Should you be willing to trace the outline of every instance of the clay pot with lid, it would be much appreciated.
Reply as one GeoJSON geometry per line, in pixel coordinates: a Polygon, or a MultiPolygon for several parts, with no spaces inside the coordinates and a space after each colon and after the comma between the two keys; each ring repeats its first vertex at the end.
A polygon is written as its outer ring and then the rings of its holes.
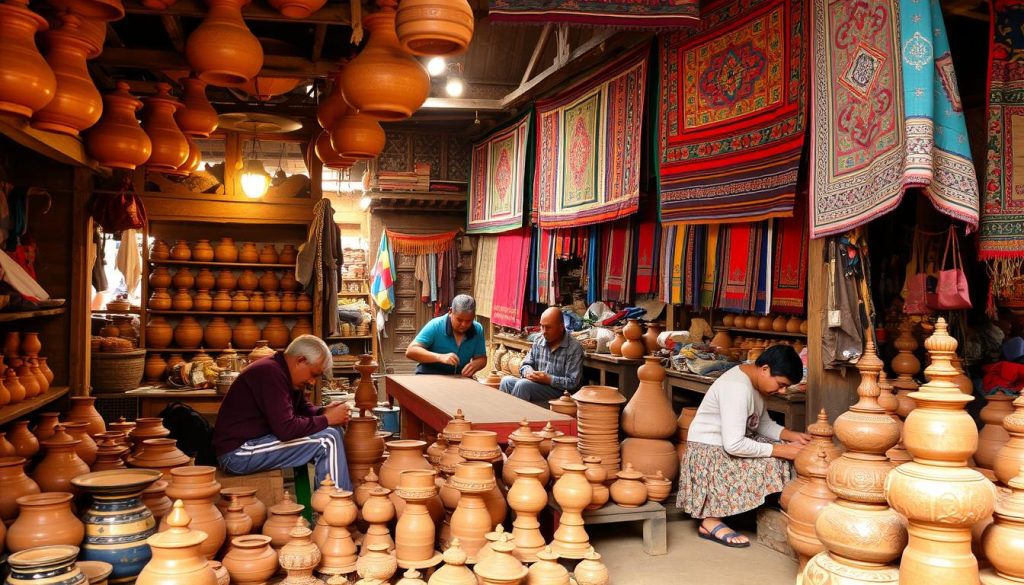
{"type": "Polygon", "coordinates": [[[12,554],[7,560],[10,567],[10,573],[5,582],[10,585],[48,585],[52,584],[77,585],[86,585],[89,581],[76,562],[76,558],[80,550],[76,545],[61,544],[48,546],[39,546],[12,554]]]}
{"type": "Polygon", "coordinates": [[[18,515],[19,507],[16,499],[21,497],[40,493],[40,489],[37,483],[25,474],[24,468],[27,460],[21,457],[0,457],[0,483],[5,487],[0,492],[0,519],[6,524],[11,524],[18,515]]]}
{"type": "MultiPolygon", "coordinates": [[[[103,95],[103,113],[98,123],[91,128],[86,137],[87,152],[102,166],[132,170],[146,162],[152,154],[152,144],[149,137],[139,124],[135,114],[142,107],[142,103],[129,92],[129,85],[124,82],[117,82],[115,91],[103,95]]],[[[166,242],[156,241],[150,253],[150,258],[156,260],[166,259],[170,256],[166,242]]]]}
{"type": "Polygon", "coordinates": [[[578,585],[609,585],[609,573],[607,568],[601,560],[601,556],[591,547],[584,555],[582,561],[577,564],[573,572],[576,581],[578,585]]]}
{"type": "Polygon", "coordinates": [[[330,162],[325,161],[325,165],[329,168],[348,168],[357,160],[374,158],[382,152],[385,144],[386,138],[385,132],[377,120],[365,114],[354,112],[349,112],[343,116],[339,117],[331,132],[324,132],[316,144],[316,152],[327,151],[330,162]]]}
{"type": "Polygon", "coordinates": [[[102,111],[102,99],[89,74],[86,63],[87,56],[94,49],[88,39],[83,35],[82,20],[77,14],[64,12],[57,17],[63,23],[61,27],[44,33],[48,43],[47,58],[57,81],[54,97],[45,107],[35,112],[32,119],[32,127],[39,129],[73,136],[99,122],[102,111]]]}
{"type": "Polygon", "coordinates": [[[237,496],[232,496],[226,511],[218,504],[218,510],[221,510],[224,520],[226,531],[226,541],[224,547],[225,554],[231,550],[233,540],[238,537],[248,535],[252,532],[253,525],[252,520],[244,511],[244,508],[237,496]]]}
{"type": "Polygon", "coordinates": [[[644,504],[647,500],[647,489],[643,481],[643,473],[634,470],[631,464],[626,463],[625,468],[621,471],[617,473],[618,480],[613,483],[610,488],[610,493],[613,501],[617,504],[623,507],[637,507],[644,504]]]}
{"type": "Polygon", "coordinates": [[[238,585],[260,585],[267,582],[276,572],[278,567],[278,561],[277,554],[270,545],[271,537],[260,534],[251,534],[232,538],[230,549],[221,562],[229,574],[232,582],[238,585]]]}
{"type": "Polygon", "coordinates": [[[163,521],[166,529],[146,539],[152,550],[152,559],[145,567],[136,580],[137,585],[155,585],[173,583],[187,583],[191,585],[217,585],[217,578],[202,550],[202,546],[208,537],[202,530],[190,528],[191,519],[182,501],[176,501],[171,512],[163,521]]]}
{"type": "Polygon", "coordinates": [[[800,488],[807,483],[807,469],[817,458],[818,451],[824,449],[828,461],[832,461],[838,458],[842,452],[833,442],[834,430],[828,419],[826,411],[823,407],[818,414],[816,422],[807,426],[807,431],[811,436],[810,442],[801,449],[794,460],[794,465],[796,477],[787,483],[780,496],[779,500],[783,510],[787,510],[789,501],[800,488]]]}
{"type": "Polygon", "coordinates": [[[164,427],[162,418],[158,417],[138,417],[135,422],[135,426],[130,430],[129,435],[133,448],[133,453],[137,454],[141,452],[143,448],[143,441],[148,439],[163,438],[169,435],[170,431],[164,427]]]}
{"type": "Polygon", "coordinates": [[[233,486],[221,489],[221,499],[217,504],[218,508],[224,513],[227,509],[229,501],[235,497],[242,506],[243,512],[249,517],[252,522],[252,531],[260,531],[267,518],[267,508],[265,504],[256,497],[257,488],[241,486],[233,486]]]}
{"type": "Polygon", "coordinates": [[[383,0],[380,11],[364,17],[364,26],[369,32],[369,41],[362,51],[341,72],[340,85],[346,101],[357,111],[380,120],[398,120],[407,118],[422,106],[429,92],[429,77],[423,65],[417,60],[402,50],[395,32],[395,1],[383,0]]]}
{"type": "MultiPolygon", "coordinates": [[[[169,498],[183,501],[185,509],[191,517],[190,527],[204,532],[209,536],[200,546],[200,551],[208,558],[213,558],[224,542],[226,535],[226,529],[222,514],[213,503],[213,499],[218,495],[221,487],[215,478],[216,468],[211,466],[188,466],[171,469],[171,482],[165,490],[169,498]]],[[[168,518],[164,518],[160,526],[161,530],[166,530],[170,526],[168,518]]]]}
{"type": "Polygon", "coordinates": [[[569,571],[558,563],[559,556],[552,551],[549,547],[544,547],[546,548],[537,554],[537,562],[533,563],[529,568],[527,582],[531,585],[568,585],[570,582],[569,571]]]}
{"type": "Polygon", "coordinates": [[[27,118],[45,107],[54,99],[57,83],[55,74],[36,46],[34,37],[36,32],[46,30],[48,26],[44,18],[27,9],[28,1],[10,0],[0,5],[0,46],[4,46],[0,64],[0,77],[6,81],[0,89],[0,112],[6,112],[27,118]]]}
{"type": "Polygon", "coordinates": [[[295,524],[289,533],[289,541],[279,550],[279,564],[289,575],[281,582],[285,585],[318,585],[323,582],[311,576],[313,571],[321,563],[322,555],[310,538],[311,532],[305,525],[303,520],[297,519],[295,524]]]}
{"type": "Polygon", "coordinates": [[[82,543],[85,533],[84,525],[76,516],[72,508],[73,493],[57,491],[21,496],[16,500],[20,510],[17,520],[7,530],[7,549],[16,552],[43,545],[70,545],[77,546],[82,543]]]}
{"type": "Polygon", "coordinates": [[[305,506],[292,500],[290,494],[286,492],[285,500],[269,508],[269,515],[263,525],[262,534],[272,537],[271,546],[278,549],[287,544],[290,538],[290,532],[300,518],[305,506]]]}
{"type": "Polygon", "coordinates": [[[109,432],[103,434],[102,438],[99,438],[97,456],[96,462],[91,466],[92,472],[126,469],[124,457],[130,450],[125,443],[119,443],[117,436],[124,438],[124,432],[109,432]]]}
{"type": "MultiPolygon", "coordinates": [[[[378,485],[368,491],[361,507],[362,520],[368,524],[363,540],[361,554],[366,554],[368,546],[379,543],[386,545],[391,552],[396,546],[387,525],[395,518],[396,510],[390,498],[390,491],[378,485]]],[[[369,483],[367,479],[360,487],[369,483]]]]}
{"type": "MultiPolygon", "coordinates": [[[[175,118],[180,128],[186,135],[207,138],[215,131],[218,125],[217,113],[210,103],[206,95],[207,82],[195,77],[187,77],[180,80],[184,90],[182,100],[184,107],[176,112],[175,118]]],[[[218,262],[230,262],[235,260],[222,260],[218,258],[218,262]]]]}
{"type": "MultiPolygon", "coordinates": [[[[170,85],[158,82],[156,95],[144,99],[143,120],[142,126],[152,143],[152,153],[147,163],[148,169],[159,172],[173,172],[185,163],[189,155],[188,141],[175,122],[173,114],[183,106],[170,93],[170,85]]],[[[172,257],[176,258],[172,248],[172,257]]]]}
{"type": "Polygon", "coordinates": [[[472,38],[474,29],[474,17],[470,5],[464,0],[406,0],[400,4],[395,19],[395,28],[398,39],[405,52],[420,56],[453,56],[466,52],[472,38]]]}
{"type": "Polygon", "coordinates": [[[34,468],[33,477],[43,492],[65,492],[78,493],[71,483],[72,479],[89,472],[89,466],[79,456],[76,450],[81,441],[74,438],[65,431],[64,425],[58,425],[53,436],[41,442],[45,452],[45,458],[34,468]]]}
{"type": "Polygon", "coordinates": [[[201,24],[188,38],[185,49],[186,58],[199,79],[211,84],[221,86],[236,86],[246,83],[258,74],[263,64],[264,55],[262,45],[248,28],[242,17],[242,8],[248,4],[247,0],[214,0],[210,5],[206,17],[201,24]]]}
{"type": "Polygon", "coordinates": [[[981,539],[984,555],[991,563],[992,567],[981,571],[981,582],[986,584],[1018,582],[1024,580],[1024,528],[1024,477],[1020,473],[1008,482],[1010,493],[1002,497],[996,504],[993,523],[986,527],[981,539]]]}
{"type": "Polygon", "coordinates": [[[481,585],[501,585],[511,583],[519,583],[527,576],[528,570],[514,555],[515,546],[509,539],[509,535],[505,534],[499,540],[490,546],[493,553],[475,565],[474,571],[481,585]]]}
{"type": "Polygon", "coordinates": [[[133,455],[128,457],[127,462],[129,466],[153,469],[161,471],[165,479],[171,479],[171,469],[188,465],[190,458],[176,447],[176,439],[164,438],[154,438],[135,442],[138,449],[133,455]]]}
{"type": "Polygon", "coordinates": [[[20,420],[12,423],[7,434],[7,439],[14,448],[15,452],[15,456],[23,457],[29,460],[39,452],[40,446],[38,439],[28,430],[29,421],[25,420],[20,420]]]}

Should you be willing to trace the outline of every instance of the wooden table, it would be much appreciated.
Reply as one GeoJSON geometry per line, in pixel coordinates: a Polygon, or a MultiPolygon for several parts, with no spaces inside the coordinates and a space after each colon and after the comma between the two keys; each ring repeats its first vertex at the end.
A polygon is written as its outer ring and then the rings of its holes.
{"type": "Polygon", "coordinates": [[[421,439],[425,425],[436,432],[441,431],[460,409],[474,429],[495,431],[498,435],[498,442],[505,443],[509,434],[517,429],[521,420],[526,419],[534,430],[542,429],[549,421],[555,429],[574,437],[577,433],[576,418],[548,410],[495,389],[468,378],[438,375],[387,375],[385,385],[388,396],[397,400],[401,408],[401,438],[421,439]]]}
{"type": "MultiPolygon", "coordinates": [[[[801,395],[791,395],[788,399],[780,396],[770,396],[765,398],[765,403],[768,411],[781,414],[783,419],[782,425],[788,429],[801,432],[807,427],[805,397],[801,395]]],[[[690,373],[667,369],[666,381],[673,392],[680,391],[695,393],[702,395],[707,393],[708,389],[715,379],[690,373]]]]}
{"type": "Polygon", "coordinates": [[[639,382],[636,369],[643,363],[643,359],[631,359],[604,354],[592,353],[587,352],[584,356],[583,365],[583,384],[596,384],[617,387],[623,396],[630,398],[637,389],[639,382]]]}
{"type": "Polygon", "coordinates": [[[125,396],[131,396],[139,399],[139,417],[154,417],[159,415],[162,410],[172,403],[181,402],[191,407],[212,421],[215,420],[224,396],[219,394],[214,389],[196,390],[177,390],[166,388],[165,387],[142,387],[125,392],[125,396]]]}

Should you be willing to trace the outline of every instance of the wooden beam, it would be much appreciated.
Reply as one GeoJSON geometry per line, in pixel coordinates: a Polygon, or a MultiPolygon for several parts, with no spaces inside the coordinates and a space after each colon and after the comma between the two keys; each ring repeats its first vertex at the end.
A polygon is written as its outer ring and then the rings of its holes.
{"type": "Polygon", "coordinates": [[[420,109],[423,110],[448,110],[503,111],[502,100],[480,99],[445,98],[433,97],[428,97],[420,109]]]}
{"type": "Polygon", "coordinates": [[[532,73],[534,68],[537,63],[553,27],[551,22],[545,24],[543,28],[532,53],[529,61],[524,71],[520,84],[521,85],[526,83],[532,73]]]}
{"type": "MultiPolygon", "coordinates": [[[[295,19],[288,18],[263,3],[254,2],[247,5],[242,11],[244,19],[258,21],[272,21],[282,23],[294,23],[298,24],[307,23],[345,26],[349,26],[351,22],[348,4],[329,3],[313,14],[307,17],[295,19]]],[[[207,4],[202,0],[179,0],[165,9],[155,9],[144,6],[137,0],[125,0],[124,5],[127,14],[167,15],[171,16],[188,17],[201,19],[206,17],[208,10],[207,4]]]]}
{"type": "Polygon", "coordinates": [[[91,304],[91,276],[89,258],[92,240],[93,221],[86,207],[93,190],[92,175],[87,169],[79,167],[74,170],[74,183],[72,199],[73,213],[76,220],[72,222],[72,230],[70,251],[71,277],[69,297],[67,303],[70,308],[70,335],[69,344],[72,349],[72,357],[68,370],[68,384],[73,395],[80,396],[89,394],[90,367],[91,363],[90,352],[91,321],[89,308],[91,304]]]}
{"type": "Polygon", "coordinates": [[[44,156],[61,163],[87,168],[105,175],[110,175],[110,170],[101,166],[93,159],[87,155],[82,141],[78,138],[66,135],[38,130],[30,126],[27,120],[11,114],[0,114],[0,133],[21,145],[35,151],[44,156]]]}
{"type": "Polygon", "coordinates": [[[172,15],[162,14],[160,18],[163,26],[177,52],[183,53],[185,49],[185,37],[181,25],[180,17],[172,15]]]}
{"type": "Polygon", "coordinates": [[[327,28],[327,24],[318,24],[315,26],[311,58],[312,63],[320,60],[326,37],[327,28]]]}
{"type": "MultiPolygon", "coordinates": [[[[109,47],[95,60],[96,64],[118,67],[146,69],[163,69],[176,70],[191,69],[184,55],[170,51],[143,49],[133,49],[109,47]]],[[[258,75],[270,77],[325,77],[335,69],[337,64],[330,61],[320,61],[314,62],[301,57],[273,55],[265,55],[264,66],[258,75]]]]}

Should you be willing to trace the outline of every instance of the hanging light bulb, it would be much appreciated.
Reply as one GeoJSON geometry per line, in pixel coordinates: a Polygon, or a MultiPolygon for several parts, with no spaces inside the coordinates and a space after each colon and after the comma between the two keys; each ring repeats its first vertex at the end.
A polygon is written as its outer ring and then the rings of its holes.
{"type": "Polygon", "coordinates": [[[263,165],[259,160],[253,158],[246,161],[241,176],[242,189],[246,196],[253,198],[259,198],[265,196],[269,188],[270,182],[270,177],[263,165]]]}
{"type": "Polygon", "coordinates": [[[463,81],[460,76],[452,74],[448,76],[445,88],[447,95],[451,97],[461,97],[465,89],[463,81]]]}
{"type": "Polygon", "coordinates": [[[430,76],[437,76],[444,72],[446,68],[446,63],[443,57],[432,57],[427,64],[427,69],[430,76]]]}

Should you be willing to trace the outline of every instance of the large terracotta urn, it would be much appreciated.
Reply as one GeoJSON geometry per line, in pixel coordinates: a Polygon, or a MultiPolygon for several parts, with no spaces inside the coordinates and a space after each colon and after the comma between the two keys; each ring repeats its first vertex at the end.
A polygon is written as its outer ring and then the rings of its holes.
{"type": "MultiPolygon", "coordinates": [[[[212,503],[220,490],[220,483],[215,480],[216,468],[211,466],[187,466],[171,469],[171,482],[166,489],[167,496],[175,500],[182,500],[186,510],[191,518],[191,528],[205,532],[209,537],[200,545],[200,551],[211,560],[224,542],[226,535],[226,529],[221,511],[212,503]]],[[[170,526],[168,517],[161,521],[160,529],[165,530],[170,526]]]]}
{"type": "Polygon", "coordinates": [[[148,169],[159,172],[174,172],[187,161],[189,153],[189,146],[186,138],[179,128],[174,118],[174,113],[182,107],[181,103],[170,94],[170,85],[165,83],[157,83],[157,94],[144,99],[143,120],[142,127],[152,142],[152,152],[147,164],[148,169]]]}
{"type": "Polygon", "coordinates": [[[484,536],[492,527],[492,522],[483,496],[496,486],[493,468],[490,463],[478,461],[467,461],[456,465],[456,471],[450,480],[451,485],[460,492],[460,498],[450,520],[450,537],[459,539],[471,563],[476,563],[476,554],[486,543],[484,536]]]}
{"type": "Polygon", "coordinates": [[[70,545],[77,546],[82,543],[85,533],[84,525],[75,515],[72,506],[72,500],[74,496],[70,493],[57,491],[21,496],[16,500],[20,510],[17,520],[7,529],[7,550],[15,552],[46,545],[70,545]]]}
{"type": "Polygon", "coordinates": [[[394,121],[410,117],[423,103],[429,93],[429,77],[425,68],[418,60],[402,50],[395,32],[395,0],[377,0],[381,10],[364,17],[364,26],[369,32],[369,41],[360,54],[343,68],[340,79],[341,87],[347,102],[359,112],[380,120],[394,121]]]}
{"type": "Polygon", "coordinates": [[[92,503],[82,516],[85,526],[85,538],[80,556],[82,560],[108,562],[114,567],[109,578],[116,582],[134,580],[151,558],[151,550],[146,540],[156,532],[156,524],[152,514],[142,501],[142,492],[162,477],[159,471],[144,469],[99,471],[77,477],[72,482],[79,490],[92,496],[92,503]]]}
{"type": "Polygon", "coordinates": [[[663,384],[666,374],[658,356],[647,356],[644,363],[638,369],[639,386],[623,410],[621,418],[621,428],[628,436],[645,439],[665,439],[676,433],[677,419],[664,389],[663,384]]]}
{"type": "Polygon", "coordinates": [[[631,437],[624,440],[621,445],[621,457],[624,465],[630,465],[644,476],[652,476],[660,472],[666,477],[678,477],[680,458],[675,446],[671,441],[662,439],[644,439],[631,437]]]}
{"type": "MultiPolygon", "coordinates": [[[[1017,396],[1012,396],[998,393],[986,396],[987,403],[980,413],[980,417],[985,424],[980,431],[978,441],[978,447],[973,456],[976,466],[992,470],[998,451],[1011,439],[1004,425],[1004,419],[1015,411],[1012,403],[1017,396]]],[[[1006,481],[1016,476],[1016,472],[1012,472],[1006,481]]]]}
{"type": "Polygon", "coordinates": [[[545,546],[544,538],[540,531],[538,516],[546,507],[548,502],[548,495],[545,489],[545,484],[539,480],[543,471],[540,467],[523,467],[518,469],[515,480],[512,484],[507,495],[508,505],[517,513],[513,524],[512,539],[516,547],[515,556],[524,563],[534,561],[538,552],[545,546]]]}
{"type": "Polygon", "coordinates": [[[165,529],[146,539],[152,550],[152,559],[144,568],[136,580],[136,585],[166,585],[179,584],[200,585],[217,585],[217,577],[209,564],[208,557],[203,553],[202,546],[209,536],[202,530],[190,527],[191,519],[183,502],[179,500],[174,503],[172,511],[163,521],[165,529]]]}
{"type": "Polygon", "coordinates": [[[204,344],[206,348],[213,349],[225,349],[231,341],[232,337],[232,329],[226,322],[224,317],[216,316],[206,325],[204,332],[204,344]]]}
{"type": "Polygon", "coordinates": [[[398,521],[395,531],[396,556],[401,567],[425,567],[437,565],[441,555],[434,551],[435,535],[435,523],[427,509],[427,501],[436,497],[437,491],[435,482],[436,472],[432,470],[418,469],[410,469],[401,472],[395,493],[405,501],[405,508],[398,521]]]}
{"type": "Polygon", "coordinates": [[[174,329],[174,340],[178,347],[189,349],[198,348],[203,338],[203,330],[194,317],[190,315],[185,315],[174,329]]]}
{"type": "MultiPolygon", "coordinates": [[[[124,82],[117,82],[115,91],[103,95],[103,112],[99,122],[90,129],[86,137],[87,152],[102,166],[132,170],[146,162],[152,154],[152,144],[149,137],[141,127],[136,117],[136,113],[143,104],[130,93],[128,84],[124,82]]],[[[154,259],[160,259],[154,243],[154,250],[149,256],[154,259]]]]}
{"type": "Polygon", "coordinates": [[[993,458],[992,467],[994,473],[999,482],[1006,486],[1019,473],[1021,466],[1024,461],[1024,397],[1017,397],[1013,402],[1013,411],[1008,415],[1004,417],[1003,426],[1008,439],[999,449],[993,458]]]}
{"type": "Polygon", "coordinates": [[[788,519],[787,534],[790,545],[798,555],[802,571],[808,560],[813,556],[825,550],[815,531],[815,522],[822,509],[837,498],[829,488],[826,479],[830,458],[824,447],[819,445],[814,457],[805,469],[806,481],[792,497],[787,510],[788,519]]]}
{"type": "Polygon", "coordinates": [[[627,324],[622,331],[625,340],[620,348],[623,357],[630,359],[640,359],[644,355],[646,348],[642,339],[643,330],[637,319],[628,319],[627,324]]]}
{"type": "Polygon", "coordinates": [[[188,37],[185,49],[186,58],[198,77],[207,83],[220,86],[236,86],[246,83],[258,74],[263,65],[263,48],[259,41],[248,28],[242,17],[241,9],[248,4],[248,0],[211,0],[205,21],[188,37]]]}
{"type": "Polygon", "coordinates": [[[227,570],[233,583],[237,585],[263,585],[278,571],[278,555],[270,545],[271,537],[260,534],[249,534],[235,537],[231,542],[231,547],[223,559],[223,565],[227,570]]]}
{"type": "Polygon", "coordinates": [[[5,80],[0,89],[0,112],[6,112],[27,118],[45,107],[54,99],[57,83],[55,74],[36,46],[34,36],[37,31],[46,30],[48,26],[45,19],[29,10],[27,0],[9,0],[0,5],[0,59],[0,79],[5,80]]]}
{"type": "Polygon", "coordinates": [[[71,13],[64,13],[58,17],[64,22],[61,28],[49,31],[45,35],[48,45],[47,60],[57,80],[56,90],[53,99],[43,108],[35,112],[32,118],[32,126],[37,129],[74,136],[98,122],[102,112],[102,98],[88,72],[86,58],[92,48],[88,40],[82,36],[81,17],[71,13]]]}
{"type": "Polygon", "coordinates": [[[433,469],[424,457],[425,441],[417,440],[395,440],[386,442],[388,457],[380,468],[379,475],[379,482],[381,486],[393,490],[398,487],[398,482],[402,472],[415,469],[428,470],[433,469]]]}
{"type": "Polygon", "coordinates": [[[267,341],[270,347],[282,348],[287,346],[289,342],[289,330],[281,318],[281,317],[269,317],[267,324],[261,331],[261,338],[267,341]]]}
{"type": "Polygon", "coordinates": [[[371,467],[376,465],[382,456],[385,448],[385,444],[383,438],[377,435],[377,428],[378,418],[371,416],[350,418],[346,432],[343,439],[350,477],[355,485],[361,484],[371,467]]]}
{"type": "MultiPolygon", "coordinates": [[[[180,128],[186,135],[207,138],[216,130],[218,124],[217,112],[210,103],[206,95],[207,82],[195,77],[187,77],[180,80],[184,90],[182,101],[184,107],[176,112],[175,118],[180,128]]],[[[229,262],[234,260],[223,260],[218,257],[217,262],[229,262]]]]}
{"type": "Polygon", "coordinates": [[[242,317],[238,323],[234,326],[232,333],[232,342],[235,347],[239,349],[253,349],[260,338],[260,331],[251,317],[242,317]]]}
{"type": "Polygon", "coordinates": [[[18,515],[19,507],[17,501],[19,497],[40,493],[40,488],[34,480],[26,475],[25,470],[26,459],[21,457],[0,457],[0,483],[5,487],[0,492],[0,519],[5,524],[10,525],[18,515]]]}
{"type": "Polygon", "coordinates": [[[796,474],[795,478],[788,482],[779,497],[780,506],[787,511],[789,499],[807,483],[807,469],[813,461],[817,460],[818,451],[824,449],[828,461],[833,461],[841,455],[841,451],[833,442],[834,431],[832,426],[828,421],[828,415],[823,407],[819,412],[816,422],[807,426],[807,431],[811,436],[811,440],[800,451],[793,462],[796,474]]]}
{"type": "Polygon", "coordinates": [[[395,28],[400,44],[405,51],[414,55],[425,56],[454,56],[465,52],[472,38],[474,27],[474,15],[467,0],[404,0],[399,6],[395,19],[395,28]]]}
{"type": "Polygon", "coordinates": [[[77,396],[71,398],[71,409],[64,418],[68,421],[85,422],[87,425],[86,430],[89,435],[93,435],[105,432],[107,429],[103,418],[95,407],[96,396],[77,396]]]}
{"type": "Polygon", "coordinates": [[[589,537],[586,532],[582,515],[583,510],[590,504],[592,497],[592,488],[585,475],[586,467],[581,463],[568,463],[563,466],[564,472],[552,487],[552,495],[562,510],[562,515],[551,544],[551,549],[564,558],[578,559],[583,557],[589,547],[589,537]]]}
{"type": "Polygon", "coordinates": [[[65,492],[78,493],[71,483],[72,479],[89,472],[89,466],[79,456],[76,450],[81,441],[72,437],[65,430],[64,425],[58,425],[53,436],[41,442],[45,453],[44,459],[38,464],[33,472],[33,478],[43,492],[65,492]]]}

